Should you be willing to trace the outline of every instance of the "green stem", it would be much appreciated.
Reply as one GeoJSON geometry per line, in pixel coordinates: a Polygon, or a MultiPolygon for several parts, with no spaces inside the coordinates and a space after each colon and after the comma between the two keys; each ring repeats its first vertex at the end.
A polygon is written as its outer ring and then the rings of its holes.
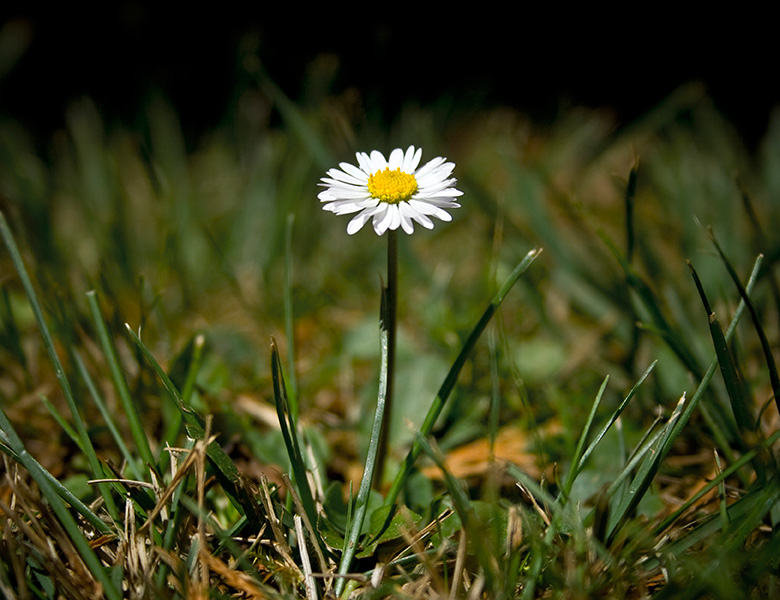
{"type": "Polygon", "coordinates": [[[387,234],[388,245],[387,254],[387,283],[383,292],[386,305],[382,311],[383,327],[386,331],[387,337],[387,384],[385,404],[385,415],[382,424],[377,453],[377,466],[373,483],[375,489],[381,488],[388,448],[393,409],[393,385],[395,368],[397,315],[398,261],[398,251],[397,230],[389,230],[387,234]]]}
{"type": "Polygon", "coordinates": [[[386,317],[391,314],[388,306],[387,289],[382,297],[382,320],[380,332],[381,366],[376,410],[374,417],[364,471],[355,504],[355,510],[339,567],[339,577],[336,582],[335,591],[337,597],[341,595],[347,582],[346,576],[349,571],[351,563],[356,551],[358,540],[366,514],[369,497],[379,454],[379,443],[385,418],[389,386],[390,362],[390,336],[387,327],[387,321],[394,321],[394,317],[386,317]]]}

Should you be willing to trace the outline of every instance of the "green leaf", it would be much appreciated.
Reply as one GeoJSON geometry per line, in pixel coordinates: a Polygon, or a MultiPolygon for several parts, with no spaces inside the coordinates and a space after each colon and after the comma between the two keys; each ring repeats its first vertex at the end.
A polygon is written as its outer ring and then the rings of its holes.
{"type": "Polygon", "coordinates": [[[384,505],[373,511],[370,518],[368,542],[363,551],[357,554],[357,558],[364,558],[373,555],[379,545],[403,537],[404,532],[417,525],[422,521],[422,517],[405,506],[394,506],[384,505]]]}

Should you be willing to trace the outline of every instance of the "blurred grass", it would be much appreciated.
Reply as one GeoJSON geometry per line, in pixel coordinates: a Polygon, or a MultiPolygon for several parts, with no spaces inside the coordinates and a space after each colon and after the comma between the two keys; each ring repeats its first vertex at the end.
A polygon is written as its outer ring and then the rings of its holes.
{"type": "MultiPolygon", "coordinates": [[[[498,485],[503,504],[542,505],[524,514],[523,529],[544,532],[544,545],[530,548],[506,581],[525,579],[525,596],[540,590],[600,590],[618,597],[623,584],[637,597],[656,585],[620,570],[653,548],[641,524],[678,509],[714,473],[713,447],[732,463],[744,451],[729,412],[736,383],[714,378],[681,433],[669,422],[655,429],[657,415],[669,415],[684,394],[691,398],[715,355],[701,301],[685,261],[691,259],[709,304],[726,328],[740,299],[721,253],[745,283],[758,254],[765,255],[751,303],[776,355],[780,307],[772,285],[779,253],[780,112],[773,117],[761,148],[752,155],[697,84],[683,88],[634,123],[617,123],[608,110],[569,109],[550,125],[537,124],[510,108],[464,110],[446,99],[427,107],[407,105],[388,129],[379,129],[354,90],[334,98],[325,92],[332,64],[314,64],[309,96],[293,103],[252,61],[220,128],[190,142],[165,97],[152,97],[134,124],[104,123],[98,106],[85,98],[69,107],[65,126],[43,149],[9,117],[0,117],[0,205],[20,246],[97,454],[119,466],[124,458],[89,397],[98,390],[137,457],[161,477],[167,461],[164,441],[183,443],[182,410],[213,415],[219,446],[209,452],[227,454],[253,487],[282,482],[291,469],[274,408],[269,339],[278,338],[281,357],[290,349],[305,456],[296,459],[315,471],[312,488],[358,481],[376,393],[378,296],[385,246],[369,229],[347,237],[346,222],[320,210],[316,184],[325,169],[364,150],[420,145],[427,160],[441,154],[454,161],[464,204],[451,222],[400,239],[398,412],[391,439],[391,458],[400,464],[415,436],[404,420],[419,426],[452,361],[498,286],[531,247],[545,250],[508,296],[496,317],[495,354],[484,340],[477,345],[435,430],[437,448],[425,443],[429,479],[415,473],[404,494],[410,509],[430,520],[451,504],[472,540],[487,517],[470,508],[452,472],[461,472],[476,497],[498,485]],[[497,485],[477,443],[490,436],[495,456],[515,464],[497,485]],[[571,533],[574,544],[553,567],[544,567],[560,531],[571,533]],[[590,418],[601,441],[580,464],[590,418]],[[578,570],[564,567],[586,549],[600,556],[578,570]],[[572,506],[589,508],[594,543],[572,506]],[[631,228],[626,230],[626,191],[633,167],[631,228]],[[187,402],[172,406],[158,378],[172,396],[187,388],[187,402]],[[762,233],[750,219],[742,197],[748,195],[762,233]],[[720,246],[717,253],[700,224],[711,226],[720,246]],[[129,396],[143,418],[137,424],[126,407],[129,396]],[[554,490],[564,480],[566,502],[557,505],[554,490]],[[117,356],[112,356],[99,317],[101,311],[117,356]],[[510,431],[515,443],[501,445],[501,431],[510,431]],[[655,360],[653,374],[633,388],[655,360]],[[491,418],[491,398],[501,401],[491,418]]],[[[66,405],[9,255],[1,252],[0,264],[4,298],[0,336],[0,405],[31,455],[60,482],[91,469],[37,397],[44,395],[63,413],[66,405]]],[[[722,480],[744,501],[734,517],[746,529],[737,540],[769,538],[755,556],[767,565],[765,572],[743,560],[733,545],[723,560],[756,590],[765,589],[775,538],[760,510],[777,504],[776,482],[748,496],[751,472],[722,480]]],[[[747,407],[765,438],[779,429],[766,352],[747,321],[718,353],[730,351],[748,392],[747,407]]],[[[663,594],[690,588],[719,597],[698,566],[680,559],[663,594]]],[[[494,548],[479,554],[486,585],[497,591],[502,577],[494,548]]],[[[221,529],[240,528],[241,503],[228,507],[212,498],[221,529]]],[[[12,489],[4,483],[0,495],[7,505],[12,489]]],[[[80,500],[92,502],[98,492],[89,488],[80,500]]],[[[330,522],[350,519],[346,514],[327,514],[330,522]]]]}

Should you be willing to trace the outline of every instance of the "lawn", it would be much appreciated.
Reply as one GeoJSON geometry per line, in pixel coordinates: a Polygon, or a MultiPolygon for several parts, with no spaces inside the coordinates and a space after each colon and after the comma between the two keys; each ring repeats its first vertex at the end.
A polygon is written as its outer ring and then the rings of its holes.
{"type": "Polygon", "coordinates": [[[780,339],[780,238],[780,120],[775,114],[758,149],[748,148],[700,85],[686,85],[630,124],[618,121],[610,111],[571,106],[545,124],[507,106],[465,110],[447,101],[404,105],[391,123],[379,125],[354,93],[333,94],[313,84],[306,102],[293,101],[269,75],[251,65],[221,124],[193,141],[165,96],[150,97],[136,123],[106,123],[96,102],[86,98],[69,106],[65,128],[42,145],[10,118],[0,119],[0,409],[0,592],[9,598],[318,598],[359,594],[361,598],[777,598],[778,574],[780,384],[775,363],[780,339]],[[421,166],[440,156],[452,162],[459,206],[409,235],[401,228],[378,235],[370,222],[350,236],[350,217],[323,211],[321,179],[357,153],[421,148],[421,166]]]}

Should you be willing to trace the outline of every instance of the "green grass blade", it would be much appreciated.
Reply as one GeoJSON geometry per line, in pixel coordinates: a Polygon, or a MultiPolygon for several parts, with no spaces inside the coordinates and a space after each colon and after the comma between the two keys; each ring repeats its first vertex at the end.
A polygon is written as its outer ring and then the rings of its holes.
{"type": "MultiPolygon", "coordinates": [[[[40,332],[48,355],[53,367],[59,384],[68,405],[80,441],[80,445],[88,459],[93,476],[97,479],[102,479],[104,472],[90,439],[74,397],[64,369],[56,350],[31,280],[30,279],[11,231],[2,212],[0,212],[0,232],[10,253],[12,261],[20,278],[40,332]]],[[[111,487],[106,484],[99,484],[99,489],[110,514],[115,520],[120,516],[111,493],[111,487]]]]}
{"type": "Polygon", "coordinates": [[[107,426],[117,447],[122,455],[134,477],[139,481],[143,481],[144,477],[137,465],[137,457],[131,453],[120,433],[103,399],[87,369],[79,352],[74,349],[72,353],[76,367],[107,426]]]}
{"type": "MultiPolygon", "coordinates": [[[[51,477],[44,474],[45,470],[30,456],[7,417],[4,411],[0,410],[0,429],[4,434],[10,447],[16,454],[21,464],[28,470],[35,481],[87,566],[94,576],[103,585],[103,591],[110,600],[119,600],[123,597],[121,591],[115,587],[108,574],[91,548],[81,529],[52,483],[51,477]]],[[[104,525],[101,531],[106,530],[104,525]]]]}
{"type": "Polygon", "coordinates": [[[750,413],[744,393],[744,388],[740,380],[733,357],[726,341],[725,336],[718,320],[708,301],[707,297],[697,273],[691,262],[688,260],[688,265],[705,309],[708,319],[710,331],[720,369],[732,407],[737,426],[743,434],[752,434],[756,432],[754,420],[750,413]]]}
{"type": "Polygon", "coordinates": [[[610,516],[607,528],[607,535],[608,545],[614,538],[618,530],[635,509],[649,488],[658,470],[662,457],[661,450],[669,443],[674,431],[674,423],[680,418],[685,404],[685,396],[683,396],[677,404],[667,423],[662,430],[662,434],[657,437],[649,448],[650,452],[642,462],[625,496],[617,508],[610,516]]]}
{"type": "Polygon", "coordinates": [[[277,347],[275,341],[271,339],[271,365],[275,404],[280,426],[300,498],[308,517],[312,523],[317,523],[317,510],[309,484],[306,466],[297,435],[297,424],[291,415],[284,377],[277,347]]]}
{"type": "Polygon", "coordinates": [[[83,454],[84,450],[81,440],[75,430],[70,425],[65,418],[49,400],[46,396],[40,394],[40,399],[41,401],[52,416],[65,433],[81,451],[83,454]]]}
{"type": "MultiPolygon", "coordinates": [[[[562,491],[562,498],[566,501],[570,494],[574,481],[584,465],[585,460],[585,444],[588,437],[599,406],[609,380],[609,374],[604,379],[591,408],[588,418],[581,434],[571,462],[571,467],[564,483],[562,491]]],[[[597,436],[597,440],[589,446],[588,450],[590,454],[603,436],[603,432],[601,436],[597,436]]]]}
{"type": "Polygon", "coordinates": [[[96,292],[92,290],[87,292],[87,298],[94,324],[107,362],[110,370],[114,387],[122,403],[134,442],[143,462],[149,466],[156,465],[146,433],[143,428],[142,422],[136,406],[132,399],[129,389],[120,365],[115,345],[109,334],[101,313],[96,292]]]}
{"type": "MultiPolygon", "coordinates": [[[[470,334],[444,380],[430,408],[420,429],[422,435],[426,437],[431,434],[436,421],[441,413],[447,400],[457,381],[460,372],[474,348],[477,341],[508,293],[520,277],[541,252],[541,248],[536,248],[528,253],[512,272],[495,296],[470,334]]],[[[385,504],[391,504],[395,503],[417,458],[421,451],[421,447],[415,442],[401,466],[393,482],[386,498],[385,504]]]]}
{"type": "Polygon", "coordinates": [[[27,468],[28,472],[34,469],[39,472],[39,475],[46,478],[56,493],[75,510],[98,531],[103,534],[111,534],[112,532],[108,525],[103,521],[87,506],[28,453],[27,453],[23,462],[19,454],[12,448],[8,437],[0,426],[0,450],[4,451],[9,456],[27,468]]]}
{"type": "Polygon", "coordinates": [[[775,402],[780,413],[780,378],[770,345],[764,329],[761,323],[757,312],[734,268],[716,238],[711,228],[708,228],[708,234],[728,272],[742,299],[745,303],[751,317],[752,322],[758,336],[767,366],[770,381],[775,402]]]}
{"type": "Polygon", "coordinates": [[[585,451],[581,453],[581,449],[587,436],[594,413],[597,408],[607,383],[607,378],[603,383],[593,407],[588,422],[579,442],[572,465],[572,469],[569,474],[564,489],[567,498],[574,481],[584,467],[588,459],[597,446],[625,409],[636,393],[639,387],[649,375],[658,362],[654,360],[634,385],[616,410],[585,451]]]}
{"type": "MultiPolygon", "coordinates": [[[[262,517],[247,483],[232,460],[214,440],[207,448],[207,455],[214,468],[218,479],[236,507],[245,514],[253,526],[259,526],[262,517]]],[[[171,399],[181,412],[184,420],[188,436],[195,440],[204,439],[204,421],[198,413],[184,404],[179,391],[159,364],[146,346],[132,329],[126,324],[127,331],[148,363],[159,378],[171,399]]]]}
{"type": "MultiPolygon", "coordinates": [[[[687,406],[674,427],[674,432],[670,439],[670,444],[664,447],[662,451],[665,456],[671,448],[671,443],[681,432],[685,426],[701,400],[718,367],[718,359],[715,357],[706,371],[693,395],[687,403],[687,406]]],[[[741,300],[725,333],[725,340],[727,344],[731,341],[737,326],[746,307],[744,300],[741,300]]],[[[746,287],[746,292],[750,294],[758,279],[761,272],[761,267],[763,263],[763,257],[759,256],[756,260],[746,287]]]]}

